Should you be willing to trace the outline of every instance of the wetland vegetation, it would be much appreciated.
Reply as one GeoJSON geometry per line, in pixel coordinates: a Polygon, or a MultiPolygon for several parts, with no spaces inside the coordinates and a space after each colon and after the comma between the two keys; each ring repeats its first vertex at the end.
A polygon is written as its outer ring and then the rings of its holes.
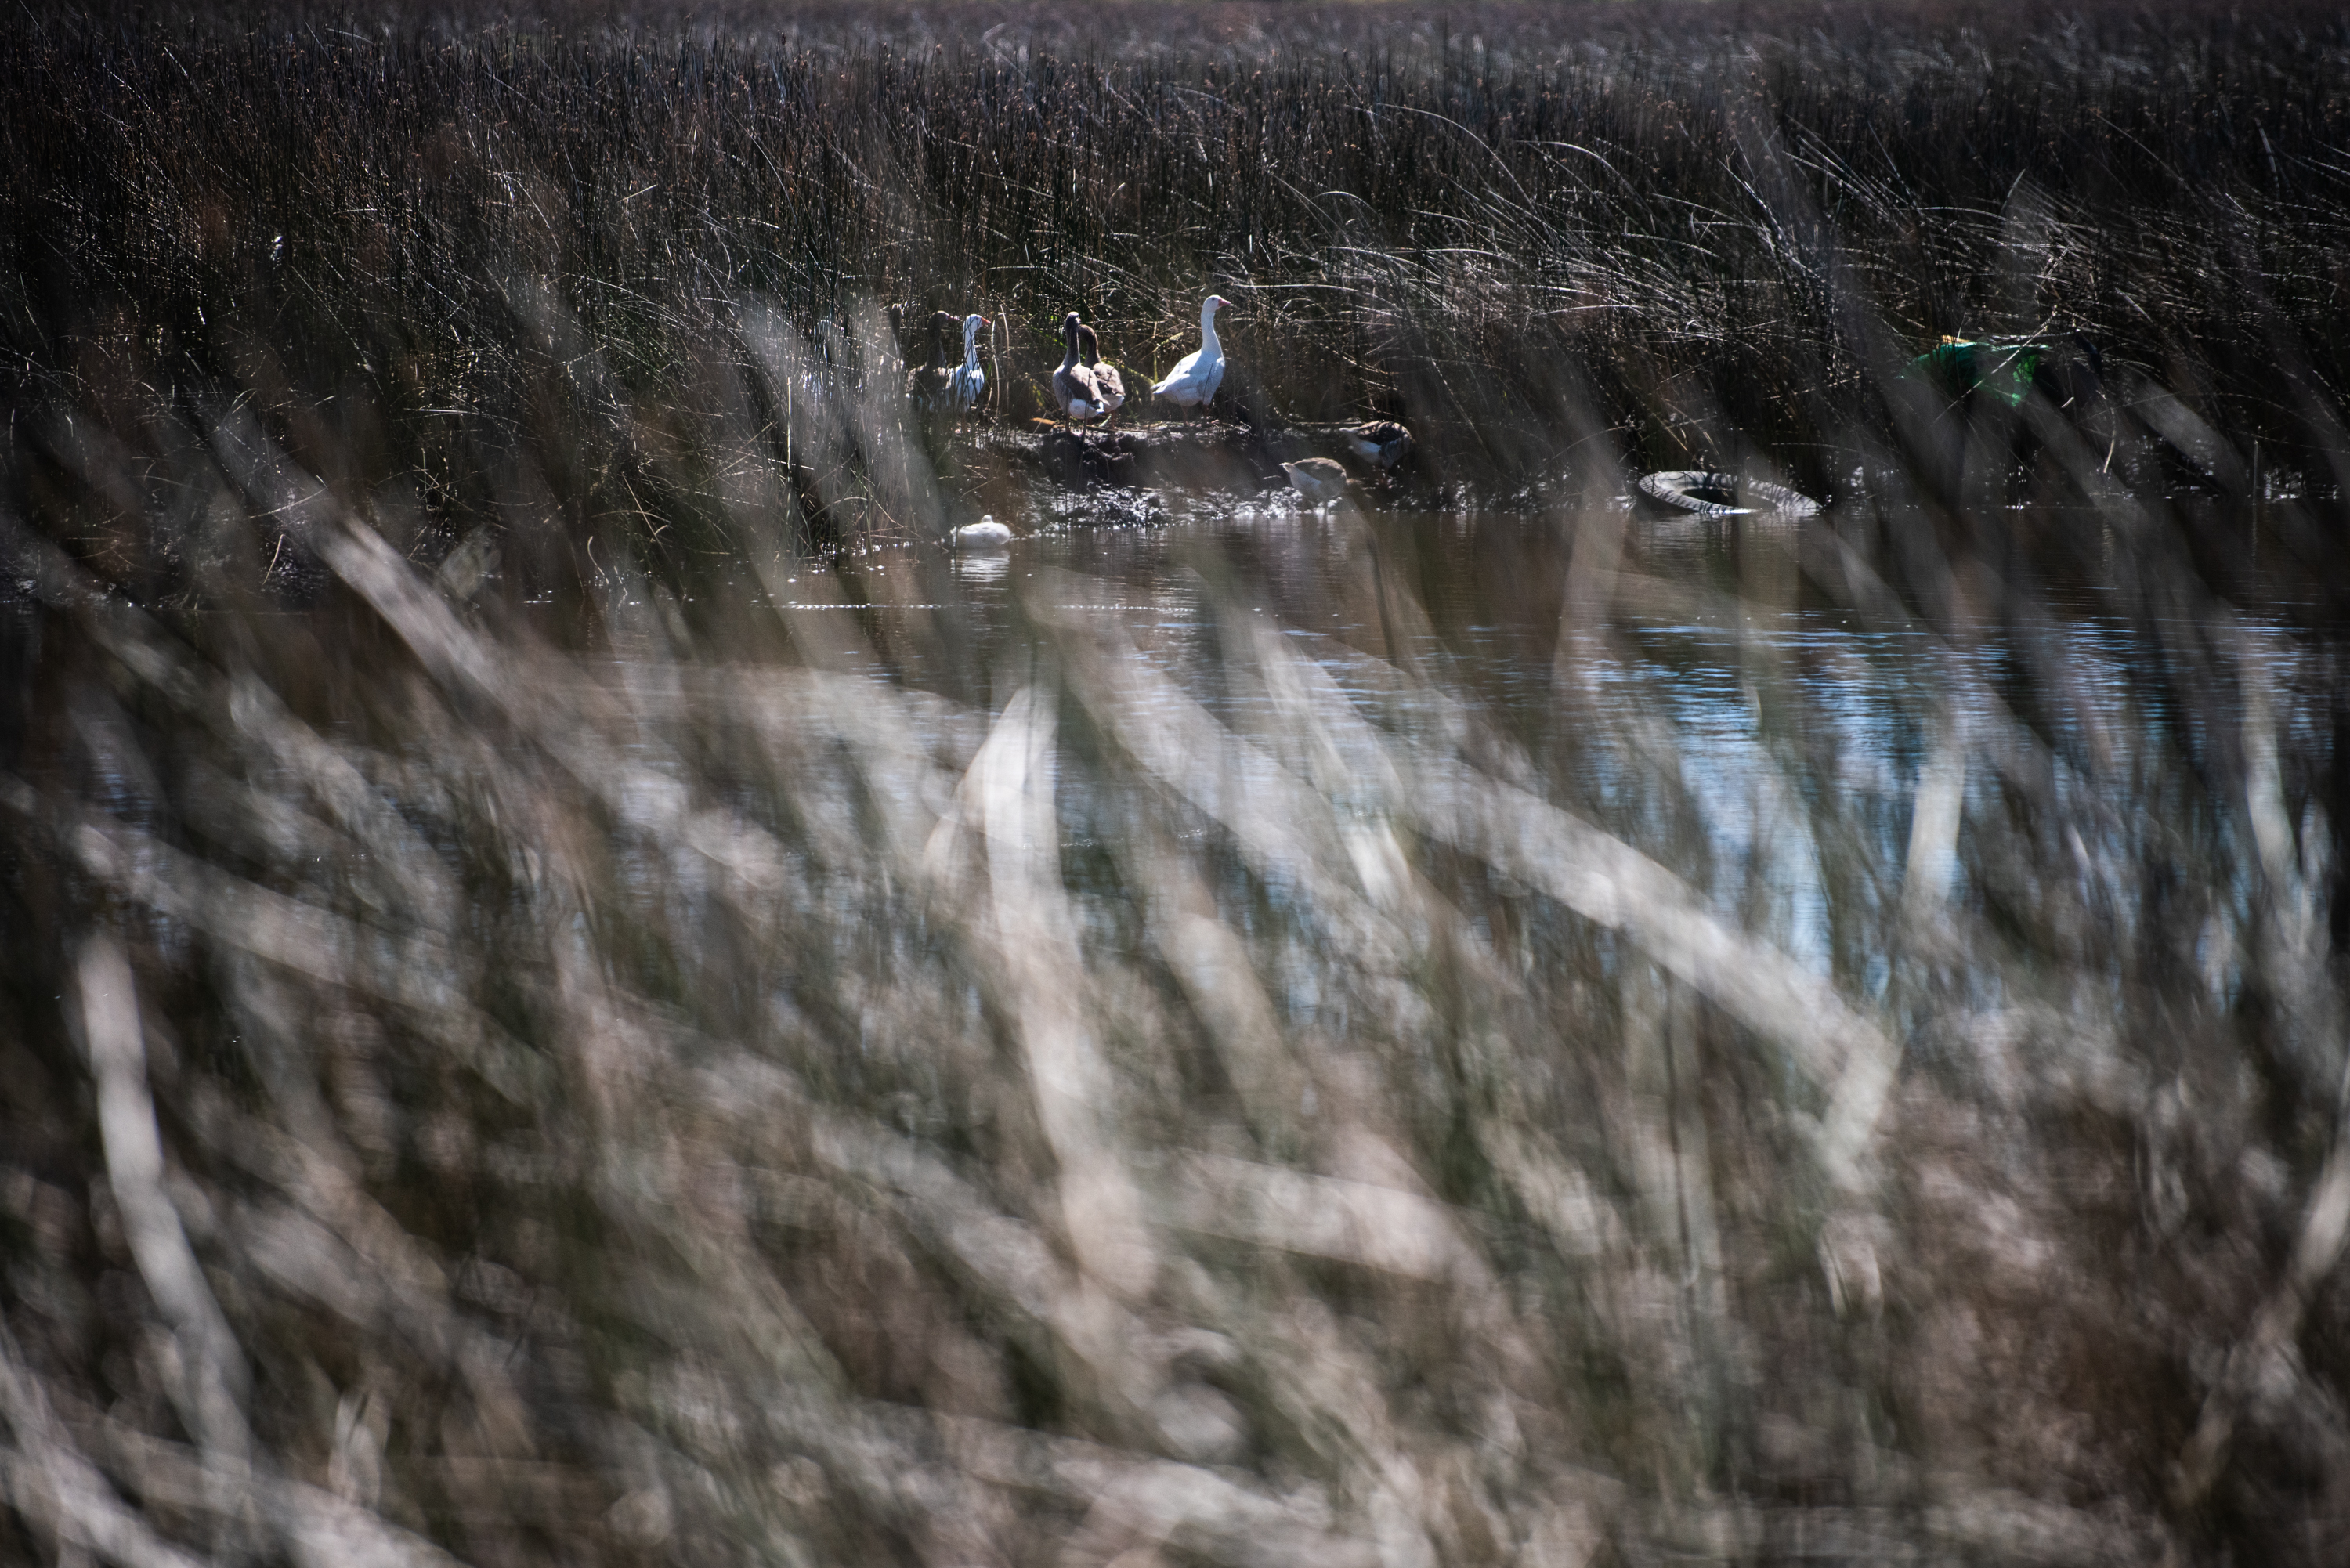
{"type": "Polygon", "coordinates": [[[0,1559],[119,1563],[1624,1563],[1716,1562],[2334,1563],[2350,1539],[2350,1053],[2345,1044],[2345,328],[2350,326],[2350,24],[2317,5],[2230,12],[2090,3],[2043,17],[1956,6],[1117,5],[554,13],[478,26],[420,9],[25,13],[0,52],[0,1559]],[[1232,367],[1206,433],[1169,436],[1131,400],[1153,466],[1038,465],[1065,314],[1079,310],[1133,394],[1191,350],[1211,292],[1232,367]],[[987,401],[956,430],[910,411],[897,326],[983,314],[987,401]],[[1321,510],[1279,487],[1280,465],[1371,417],[1409,425],[1410,458],[1321,510]],[[2048,373],[1967,393],[1910,368],[1943,337],[2047,343],[2048,373]],[[1813,512],[1651,515],[1631,478],[1662,469],[1822,502],[1813,512]],[[983,514],[1016,535],[1000,555],[942,543],[983,514]]]}

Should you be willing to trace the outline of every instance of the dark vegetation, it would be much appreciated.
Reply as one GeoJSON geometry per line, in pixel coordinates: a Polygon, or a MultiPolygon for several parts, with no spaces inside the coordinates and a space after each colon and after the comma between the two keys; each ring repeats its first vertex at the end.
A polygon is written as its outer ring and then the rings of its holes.
{"type": "Polygon", "coordinates": [[[459,23],[316,11],[17,19],[0,41],[0,1562],[940,1563],[2339,1563],[2350,1549],[2350,1116],[2338,822],[2350,808],[2342,626],[2350,23],[2319,6],[2230,14],[2088,5],[2060,16],[1784,6],[944,8],[459,23]],[[1076,611],[1095,588],[1041,570],[1009,638],[983,639],[935,537],[969,516],[1055,517],[1005,456],[1080,308],[1135,386],[1187,350],[1205,292],[1232,298],[1228,417],[1255,433],[1378,413],[1420,436],[1405,496],[1519,512],[1514,542],[1461,550],[1453,522],[1344,511],[1340,572],[1187,543],[1201,639],[1076,611]],[[1679,569],[1615,503],[1630,469],[1788,480],[1831,504],[1679,569]],[[887,308],[986,312],[995,430],[946,440],[906,419],[887,308]],[[2102,367],[1955,411],[1903,365],[1942,334],[2074,341],[2102,367]],[[1675,702],[1721,647],[1760,759],[1736,811],[1675,702]],[[1454,642],[1511,637],[1548,685],[1500,701],[1454,642]],[[1856,628],[1844,652],[1748,633],[1798,605],[1856,628]],[[1856,693],[1894,738],[1853,741],[1856,693]]]}
{"type": "Polygon", "coordinates": [[[1213,287],[1235,298],[1233,406],[1274,421],[1398,413],[1424,428],[1447,470],[1513,486],[1577,469],[1723,464],[1754,445],[1814,492],[1841,483],[1852,423],[1885,424],[1877,379],[1939,337],[2084,330],[2223,430],[2302,470],[2332,448],[2345,321],[2344,21],[2336,9],[2282,6],[2231,17],[2095,5],[2060,18],[1707,6],[1459,10],[1123,8],[1077,31],[1061,10],[816,13],[689,34],[581,18],[477,33],[300,15],[248,28],[216,19],[21,26],[4,40],[7,397],[21,414],[83,399],[120,427],[179,415],[233,387],[296,434],[296,455],[356,494],[403,484],[451,541],[497,508],[500,456],[531,441],[570,535],[608,526],[655,557],[724,546],[708,496],[744,300],[765,301],[800,329],[879,301],[990,312],[1009,416],[1037,411],[1062,310],[1079,306],[1128,366],[1150,373],[1191,348],[1198,298],[1213,287]]]}

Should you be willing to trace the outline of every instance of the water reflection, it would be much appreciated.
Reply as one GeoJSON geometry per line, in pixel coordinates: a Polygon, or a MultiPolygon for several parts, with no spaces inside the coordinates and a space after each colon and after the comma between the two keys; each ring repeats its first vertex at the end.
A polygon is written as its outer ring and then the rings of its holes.
{"type": "Polygon", "coordinates": [[[954,558],[953,568],[956,580],[966,588],[975,588],[986,586],[1001,587],[1006,583],[1010,571],[1010,556],[1003,551],[989,551],[983,553],[960,553],[954,558]]]}
{"type": "MultiPolygon", "coordinates": [[[[1829,891],[1809,824],[1824,790],[1839,795],[1839,832],[1864,826],[1866,852],[1895,867],[1906,857],[1912,799],[1939,733],[2006,755],[2022,747],[2062,797],[2088,788],[2083,772],[2160,766],[2169,697],[2156,673],[2164,626],[2126,620],[2110,573],[2043,576],[2030,614],[2009,602],[1950,636],[1878,587],[1863,593],[1823,570],[1817,523],[1767,514],[1733,518],[1317,513],[1276,501],[1188,509],[1165,527],[1046,527],[998,554],[954,556],[943,601],[881,585],[919,569],[912,552],[886,557],[858,575],[882,665],[902,682],[1000,705],[1029,678],[1032,616],[1078,616],[1226,723],[1246,731],[1265,723],[1263,691],[1230,678],[1228,617],[1262,618],[1367,713],[1409,728],[1467,696],[1581,804],[1696,877],[1724,909],[1765,897],[1776,937],[1814,966],[1826,964],[1829,891]],[[1596,538],[1620,550],[1601,593],[1574,597],[1578,551],[1596,538]],[[954,622],[955,668],[938,665],[941,618],[954,622]],[[1704,845],[1673,845],[1695,826],[1704,845]]],[[[2282,694],[2308,680],[2308,652],[2279,604],[2237,615],[2247,680],[2282,694]]],[[[2230,725],[2241,717],[2240,695],[2226,695],[2196,723],[2230,725]]],[[[1969,777],[1967,803],[1981,809],[1996,775],[1978,767],[1969,777]]],[[[2076,521],[2054,512],[2040,525],[2056,535],[2076,521]]]]}

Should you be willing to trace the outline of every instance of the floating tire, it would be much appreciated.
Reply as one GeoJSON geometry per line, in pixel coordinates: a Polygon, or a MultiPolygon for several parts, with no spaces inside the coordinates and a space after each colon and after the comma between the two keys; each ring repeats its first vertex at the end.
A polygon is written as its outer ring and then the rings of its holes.
{"type": "Polygon", "coordinates": [[[1663,471],[1642,475],[1637,482],[1640,493],[1660,505],[1685,514],[1704,516],[1731,516],[1770,511],[1791,515],[1810,515],[1822,510],[1818,503],[1790,488],[1766,481],[1707,471],[1663,471]]]}

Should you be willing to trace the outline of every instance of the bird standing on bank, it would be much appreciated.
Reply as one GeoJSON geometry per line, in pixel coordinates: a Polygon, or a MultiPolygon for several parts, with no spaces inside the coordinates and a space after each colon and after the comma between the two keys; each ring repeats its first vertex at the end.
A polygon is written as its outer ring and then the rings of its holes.
{"type": "Polygon", "coordinates": [[[949,389],[949,403],[956,413],[967,412],[977,404],[986,389],[986,377],[979,363],[976,343],[979,332],[992,324],[983,315],[973,313],[963,317],[963,356],[962,364],[952,370],[949,389]]]}
{"type": "Polygon", "coordinates": [[[1217,309],[1230,306],[1230,302],[1213,294],[1203,301],[1201,315],[1201,348],[1178,362],[1169,375],[1151,388],[1153,394],[1180,405],[1205,410],[1211,405],[1225,372],[1225,358],[1214,327],[1217,309]]]}
{"type": "Polygon", "coordinates": [[[1349,450],[1384,471],[1390,470],[1410,452],[1414,444],[1411,433],[1402,423],[1388,421],[1374,421],[1352,428],[1345,432],[1349,450]]]}
{"type": "Polygon", "coordinates": [[[1100,361],[1097,335],[1091,327],[1080,324],[1078,331],[1080,362],[1093,374],[1097,395],[1105,410],[1106,423],[1114,422],[1115,414],[1126,400],[1121,373],[1114,367],[1100,361]]]}
{"type": "Polygon", "coordinates": [[[1282,467],[1292,486],[1315,505],[1317,511],[1347,499],[1348,477],[1342,464],[1331,458],[1311,457],[1292,462],[1283,462],[1282,467]]]}
{"type": "Polygon", "coordinates": [[[1075,422],[1087,422],[1105,417],[1111,405],[1105,404],[1096,372],[1081,360],[1081,322],[1076,311],[1070,311],[1064,318],[1065,358],[1052,378],[1052,392],[1066,419],[1075,422]]]}
{"type": "Polygon", "coordinates": [[[931,314],[929,322],[930,350],[926,361],[909,369],[905,379],[906,392],[918,410],[928,414],[948,410],[951,407],[955,368],[949,357],[949,335],[959,324],[955,316],[940,310],[931,314]]]}

